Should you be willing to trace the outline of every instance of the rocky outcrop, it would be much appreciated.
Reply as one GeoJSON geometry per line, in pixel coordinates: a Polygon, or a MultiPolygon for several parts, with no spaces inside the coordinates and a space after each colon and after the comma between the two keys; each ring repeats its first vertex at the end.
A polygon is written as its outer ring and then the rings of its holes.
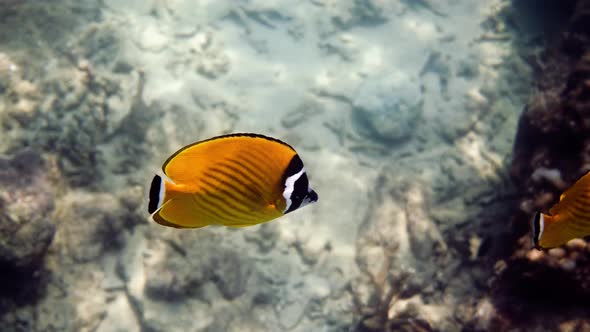
{"type": "Polygon", "coordinates": [[[521,115],[514,146],[514,152],[511,168],[511,176],[520,192],[518,211],[511,221],[514,237],[519,238],[510,257],[497,263],[494,287],[496,306],[506,315],[501,318],[505,327],[523,320],[533,320],[547,328],[555,327],[567,319],[580,324],[585,324],[579,309],[589,303],[590,254],[587,241],[579,239],[571,241],[566,246],[543,252],[531,249],[529,223],[534,211],[546,211],[558,201],[560,194],[590,168],[590,38],[590,1],[578,1],[572,16],[556,47],[548,49],[543,56],[544,61],[535,60],[538,71],[538,91],[532,98],[521,115]],[[539,318],[529,312],[537,310],[555,310],[550,308],[559,308],[554,314],[539,318]]]}
{"type": "Polygon", "coordinates": [[[46,163],[38,153],[31,150],[24,150],[8,158],[0,157],[0,264],[6,268],[18,270],[30,270],[38,266],[53,238],[55,227],[49,220],[49,216],[54,206],[55,189],[49,178],[50,174],[46,163]]]}
{"type": "Polygon", "coordinates": [[[56,168],[38,153],[32,150],[23,150],[10,156],[0,156],[0,330],[23,331],[32,329],[32,312],[14,310],[20,306],[25,306],[36,301],[44,291],[47,277],[44,261],[55,234],[56,228],[50,217],[53,210],[56,191],[52,176],[56,168]]]}

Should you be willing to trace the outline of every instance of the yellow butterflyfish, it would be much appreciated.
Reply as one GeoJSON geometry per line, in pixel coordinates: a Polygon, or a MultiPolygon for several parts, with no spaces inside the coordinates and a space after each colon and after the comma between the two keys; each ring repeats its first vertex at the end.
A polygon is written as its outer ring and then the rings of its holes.
{"type": "Polygon", "coordinates": [[[272,220],[318,200],[318,195],[310,186],[302,160],[291,146],[277,139],[257,134],[240,133],[220,136],[197,142],[181,148],[167,159],[162,168],[164,175],[154,175],[149,192],[148,211],[152,216],[153,220],[162,225],[179,228],[196,228],[211,225],[223,225],[233,227],[241,227],[259,224],[272,220]]]}

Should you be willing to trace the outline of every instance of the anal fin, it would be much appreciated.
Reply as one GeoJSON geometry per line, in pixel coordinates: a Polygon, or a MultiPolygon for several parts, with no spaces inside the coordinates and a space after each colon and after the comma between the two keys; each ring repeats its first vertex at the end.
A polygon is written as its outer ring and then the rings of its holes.
{"type": "Polygon", "coordinates": [[[186,194],[184,195],[177,195],[173,198],[165,202],[158,211],[155,212],[152,216],[155,222],[165,226],[179,228],[197,228],[209,225],[207,221],[203,220],[203,216],[199,214],[195,207],[193,198],[190,195],[186,194]]]}

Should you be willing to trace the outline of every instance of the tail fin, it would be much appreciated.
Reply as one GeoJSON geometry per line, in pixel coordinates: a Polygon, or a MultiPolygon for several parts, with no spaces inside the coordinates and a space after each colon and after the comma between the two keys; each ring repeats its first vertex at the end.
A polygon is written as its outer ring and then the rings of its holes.
{"type": "Polygon", "coordinates": [[[574,232],[569,228],[565,221],[557,221],[556,217],[538,212],[535,215],[533,222],[533,243],[536,248],[541,249],[548,249],[560,246],[572,239],[576,237],[574,232]]]}
{"type": "Polygon", "coordinates": [[[156,222],[164,226],[179,228],[194,228],[206,226],[208,224],[200,220],[199,216],[194,207],[194,198],[186,193],[179,191],[179,187],[163,178],[159,175],[155,175],[150,186],[148,202],[148,212],[152,215],[152,219],[156,222]]]}
{"type": "Polygon", "coordinates": [[[162,206],[164,202],[165,187],[165,183],[161,176],[155,175],[152,181],[149,192],[148,201],[148,211],[151,215],[158,210],[162,206]]]}

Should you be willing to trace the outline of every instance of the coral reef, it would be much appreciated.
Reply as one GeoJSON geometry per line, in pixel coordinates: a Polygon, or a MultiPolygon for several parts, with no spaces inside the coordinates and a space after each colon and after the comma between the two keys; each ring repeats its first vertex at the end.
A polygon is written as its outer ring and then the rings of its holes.
{"type": "Polygon", "coordinates": [[[558,325],[568,320],[580,328],[590,323],[578,308],[587,305],[590,292],[588,285],[590,256],[587,241],[580,239],[573,240],[563,247],[541,252],[531,249],[530,218],[535,211],[546,211],[558,200],[561,193],[590,168],[588,149],[590,141],[590,108],[587,100],[590,77],[590,34],[586,28],[589,23],[590,1],[575,1],[568,5],[571,11],[564,29],[554,46],[547,49],[541,56],[533,58],[537,74],[537,91],[520,116],[511,165],[511,176],[520,193],[519,209],[510,220],[516,245],[512,254],[508,258],[497,263],[494,281],[494,298],[505,326],[531,321],[546,327],[558,329],[558,325]],[[540,319],[536,313],[558,308],[555,313],[540,319]]]}
{"type": "Polygon", "coordinates": [[[23,150],[9,158],[1,157],[0,162],[0,263],[4,269],[13,270],[31,271],[37,268],[51,243],[55,232],[55,225],[50,221],[49,216],[54,207],[54,198],[56,191],[52,182],[50,163],[44,161],[40,154],[32,150],[23,150]]]}
{"type": "Polygon", "coordinates": [[[57,193],[56,184],[58,176],[57,169],[54,164],[35,151],[28,149],[14,152],[14,156],[0,156],[0,329],[5,330],[7,326],[13,326],[15,331],[32,330],[32,318],[28,312],[17,313],[16,308],[34,303],[44,294],[48,278],[44,260],[56,232],[56,227],[51,218],[57,193]]]}
{"type": "MultiPolygon", "coordinates": [[[[454,183],[464,194],[458,197],[452,193],[426,190],[427,186],[418,184],[398,176],[387,167],[377,181],[376,193],[357,240],[357,252],[356,261],[362,274],[359,278],[351,280],[350,287],[356,306],[357,331],[394,331],[406,329],[411,331],[456,330],[489,319],[487,314],[478,316],[473,306],[481,300],[487,289],[486,282],[491,270],[489,264],[494,254],[489,248],[489,243],[499,228],[493,221],[508,204],[508,200],[491,203],[506,184],[496,179],[489,182],[476,184],[454,179],[443,178],[441,185],[447,189],[449,183],[454,183]],[[447,316],[444,312],[446,307],[454,307],[454,316],[447,316]],[[483,211],[477,206],[487,206],[491,212],[483,211]]],[[[465,174],[470,168],[460,156],[454,155],[457,164],[445,165],[449,171],[465,174]]],[[[420,167],[419,161],[414,167],[420,167]]]]}
{"type": "MultiPolygon", "coordinates": [[[[97,74],[87,62],[82,62],[76,66],[66,66],[47,79],[33,83],[17,77],[9,81],[6,88],[4,111],[0,113],[2,124],[12,138],[10,145],[3,148],[10,150],[18,146],[29,146],[56,153],[61,170],[72,184],[80,186],[95,183],[101,176],[102,157],[99,145],[106,142],[126,124],[125,119],[132,110],[132,99],[123,100],[121,80],[113,76],[97,74]]],[[[129,129],[128,133],[136,133],[129,129]]]]}
{"type": "Polygon", "coordinates": [[[119,41],[111,24],[98,22],[100,8],[98,4],[82,3],[64,0],[46,4],[27,1],[0,9],[0,16],[10,14],[8,20],[2,20],[2,31],[0,39],[6,39],[4,52],[0,56],[0,88],[3,92],[0,104],[0,122],[9,140],[3,140],[0,151],[11,151],[25,145],[56,154],[60,168],[72,186],[96,185],[101,176],[102,169],[108,161],[104,159],[100,145],[107,143],[123,125],[123,121],[132,110],[134,99],[133,91],[140,90],[137,85],[139,75],[129,75],[133,70],[130,65],[117,57],[119,41]],[[67,15],[74,11],[77,15],[67,15]]]}

